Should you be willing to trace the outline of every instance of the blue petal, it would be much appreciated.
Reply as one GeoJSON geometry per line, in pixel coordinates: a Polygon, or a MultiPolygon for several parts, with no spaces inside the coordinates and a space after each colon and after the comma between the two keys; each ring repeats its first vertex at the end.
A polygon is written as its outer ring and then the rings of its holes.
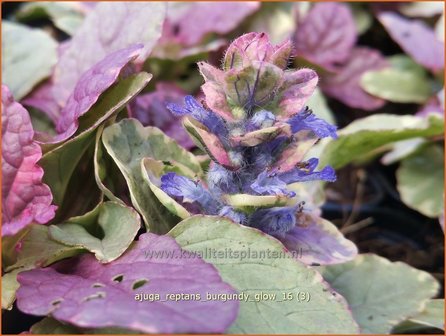
{"type": "Polygon", "coordinates": [[[248,225],[252,227],[257,228],[266,233],[271,234],[283,234],[291,230],[296,224],[296,217],[297,207],[273,207],[275,208],[262,209],[256,210],[251,216],[248,225]]]}
{"type": "Polygon", "coordinates": [[[204,108],[195,100],[195,98],[189,95],[185,97],[185,106],[183,107],[172,103],[167,105],[167,109],[168,109],[175,115],[180,116],[191,115],[195,119],[204,125],[209,129],[211,133],[221,136],[226,137],[228,133],[224,120],[220,117],[211,111],[204,108]]]}
{"type": "Polygon", "coordinates": [[[239,224],[246,224],[247,218],[246,214],[243,213],[235,210],[233,207],[229,206],[224,206],[220,211],[218,215],[226,217],[239,224]]]}
{"type": "Polygon", "coordinates": [[[309,130],[314,132],[319,138],[323,138],[328,137],[337,138],[336,130],[337,130],[336,126],[332,125],[328,123],[324,120],[315,116],[307,106],[306,109],[298,113],[292,117],[287,121],[290,125],[293,133],[296,133],[302,130],[309,130]]]}
{"type": "Polygon", "coordinates": [[[287,184],[278,177],[277,173],[273,173],[264,171],[259,174],[255,181],[251,185],[252,190],[256,192],[261,195],[286,195],[290,197],[294,197],[295,193],[287,190],[287,184]]]}
{"type": "Polygon", "coordinates": [[[307,181],[320,180],[332,182],[336,181],[336,175],[333,167],[327,166],[320,171],[314,173],[314,169],[318,166],[318,159],[313,158],[305,162],[306,166],[301,168],[295,168],[287,172],[279,174],[280,179],[287,184],[298,182],[303,182],[307,181]]]}
{"type": "Polygon", "coordinates": [[[203,211],[207,214],[213,215],[217,214],[217,209],[220,203],[212,197],[212,196],[202,185],[183,176],[177,174],[173,172],[169,172],[161,177],[161,189],[173,198],[181,198],[183,203],[193,203],[195,202],[200,205],[203,211]]]}

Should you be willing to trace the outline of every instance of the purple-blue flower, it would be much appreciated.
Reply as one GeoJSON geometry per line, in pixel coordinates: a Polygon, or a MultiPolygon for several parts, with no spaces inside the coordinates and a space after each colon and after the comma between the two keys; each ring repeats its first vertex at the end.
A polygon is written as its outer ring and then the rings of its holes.
{"type": "Polygon", "coordinates": [[[335,182],[336,178],[334,169],[328,166],[316,172],[319,160],[315,158],[299,162],[294,168],[283,171],[279,168],[271,168],[286,146],[294,141],[300,141],[293,135],[303,131],[310,131],[320,138],[329,136],[336,138],[336,127],[317,117],[307,108],[288,119],[286,123],[290,125],[291,133],[287,134],[280,133],[254,146],[232,146],[225,136],[229,134],[258,131],[272,126],[283,125],[283,121],[278,120],[272,112],[263,109],[254,113],[252,117],[240,118],[234,121],[228,121],[212,111],[204,108],[192,96],[186,96],[184,108],[171,103],[168,107],[175,115],[189,115],[206,126],[210,132],[223,140],[221,146],[232,161],[237,161],[240,167],[236,170],[228,170],[218,162],[217,158],[213,157],[206,178],[205,185],[174,173],[168,173],[161,178],[161,189],[181,203],[193,203],[195,208],[189,206],[192,212],[224,216],[238,223],[258,228],[269,234],[283,234],[292,229],[296,224],[296,215],[302,211],[302,206],[295,206],[260,208],[252,212],[244,212],[229,205],[225,200],[225,195],[243,194],[285,197],[290,199],[296,196],[295,192],[289,190],[288,185],[298,182],[302,182],[318,180],[335,182]]]}
{"type": "MultiPolygon", "coordinates": [[[[201,64],[202,71],[206,73],[205,106],[212,106],[215,112],[200,105],[196,100],[189,96],[185,98],[185,106],[169,105],[169,109],[176,115],[188,115],[204,125],[208,129],[188,127],[189,132],[198,145],[210,155],[212,161],[204,182],[195,182],[174,173],[168,173],[162,177],[161,189],[184,205],[189,202],[199,205],[190,212],[227,217],[237,223],[259,229],[284,241],[291,234],[304,230],[309,224],[303,220],[312,208],[304,208],[303,203],[290,188],[291,184],[317,180],[331,182],[337,180],[333,167],[327,166],[317,170],[318,158],[304,158],[309,148],[319,138],[331,137],[336,138],[336,127],[315,116],[312,111],[303,105],[309,97],[317,82],[317,75],[310,69],[295,70],[299,73],[285,72],[274,63],[265,64],[257,61],[251,61],[249,54],[241,52],[238,56],[242,61],[238,66],[220,70],[201,64]],[[225,74],[233,79],[238,77],[245,82],[240,88],[248,90],[254,87],[273,88],[269,95],[270,99],[259,106],[238,105],[231,87],[225,84],[225,74]],[[274,76],[270,77],[261,69],[268,69],[274,76]],[[252,78],[245,75],[253,73],[253,68],[258,74],[252,78]],[[277,80],[281,73],[288,79],[277,80]],[[274,85],[268,82],[274,79],[274,85]]],[[[245,97],[252,92],[237,92],[245,97]]],[[[331,233],[322,229],[315,232],[331,233]]],[[[319,241],[319,237],[314,237],[314,241],[319,241]]]]}
{"type": "Polygon", "coordinates": [[[287,172],[279,174],[279,178],[284,182],[288,184],[299,182],[302,182],[318,180],[333,182],[336,180],[336,176],[335,172],[333,168],[329,166],[324,167],[321,171],[314,171],[318,164],[319,160],[315,158],[312,158],[306,162],[303,162],[300,167],[297,167],[287,172]]]}
{"type": "Polygon", "coordinates": [[[324,120],[315,116],[311,110],[306,106],[305,109],[291,117],[287,122],[291,127],[292,132],[296,133],[302,130],[309,130],[315,133],[316,137],[323,138],[328,137],[337,138],[336,127],[328,123],[324,120]]]}
{"type": "Polygon", "coordinates": [[[261,172],[256,179],[251,185],[252,190],[261,195],[286,195],[290,197],[294,197],[295,193],[287,190],[287,183],[281,180],[276,172],[271,173],[266,171],[261,172]]]}
{"type": "Polygon", "coordinates": [[[259,229],[266,233],[273,235],[274,234],[284,234],[291,230],[296,224],[296,213],[301,210],[301,203],[296,206],[290,207],[276,207],[256,210],[250,217],[248,225],[259,229]]]}
{"type": "Polygon", "coordinates": [[[219,116],[213,112],[206,109],[197,102],[194,97],[190,96],[185,96],[185,104],[183,107],[173,103],[167,105],[167,107],[174,115],[179,116],[184,116],[189,115],[204,125],[209,129],[211,133],[225,137],[227,135],[227,131],[224,120],[219,116]]]}
{"type": "Polygon", "coordinates": [[[199,206],[204,213],[214,215],[218,213],[219,202],[198,182],[193,181],[183,176],[177,174],[173,172],[169,172],[161,177],[161,189],[170,196],[179,200],[183,203],[193,203],[199,206]]]}

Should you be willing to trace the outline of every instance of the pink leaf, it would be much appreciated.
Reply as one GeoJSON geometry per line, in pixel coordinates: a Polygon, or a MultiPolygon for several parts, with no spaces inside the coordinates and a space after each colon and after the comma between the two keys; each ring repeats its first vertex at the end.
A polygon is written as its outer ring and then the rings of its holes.
{"type": "Polygon", "coordinates": [[[370,70],[378,70],[387,66],[387,62],[378,51],[364,47],[358,47],[353,49],[351,55],[346,64],[342,66],[337,74],[322,76],[321,87],[326,94],[339,100],[350,107],[359,108],[366,110],[374,110],[382,107],[386,102],[382,99],[370,95],[363,90],[360,85],[360,80],[363,74],[370,70]]]}
{"type": "Polygon", "coordinates": [[[271,63],[283,70],[286,68],[292,49],[292,42],[286,39],[282,44],[275,46],[270,43],[269,36],[265,33],[258,33],[253,32],[242,35],[231,43],[227,50],[223,61],[225,70],[236,69],[242,69],[248,66],[255,61],[262,62],[271,63]]]}
{"type": "Polygon", "coordinates": [[[36,164],[42,156],[40,146],[33,141],[34,132],[28,112],[19,103],[15,102],[8,88],[2,84],[2,223],[2,235],[13,235],[28,225],[34,222],[41,224],[47,223],[54,217],[57,207],[52,204],[52,195],[48,186],[42,182],[43,169],[36,164]]]}
{"type": "MultiPolygon", "coordinates": [[[[253,13],[260,7],[260,3],[256,2],[195,2],[190,4],[188,8],[180,15],[170,15],[167,20],[168,24],[163,33],[163,35],[167,34],[173,37],[180,43],[185,46],[192,46],[200,43],[207,34],[212,33],[224,34],[228,33],[237,27],[245,18],[253,13]]],[[[170,11],[175,11],[175,7],[170,7],[170,11]]]]}
{"type": "Polygon", "coordinates": [[[438,40],[433,30],[422,21],[420,20],[409,20],[391,12],[383,12],[378,14],[378,18],[390,35],[401,47],[404,51],[420,64],[433,71],[437,71],[444,68],[444,43],[438,40]]]}
{"type": "Polygon", "coordinates": [[[108,264],[101,264],[90,254],[56,265],[52,268],[37,269],[20,273],[18,280],[21,285],[17,293],[17,304],[19,309],[27,314],[40,315],[50,315],[56,319],[80,327],[94,328],[107,327],[119,327],[147,333],[223,333],[236,318],[238,310],[238,301],[207,300],[207,293],[225,295],[236,294],[231,286],[223,282],[216,269],[197,256],[182,250],[173,238],[146,233],[140,236],[135,245],[120,258],[108,264]],[[179,297],[189,294],[195,294],[194,298],[179,297]],[[139,294],[143,300],[145,294],[147,299],[141,302],[139,294]],[[148,300],[151,293],[153,301],[148,300]],[[154,295],[160,295],[157,300],[154,295]]]}
{"type": "Polygon", "coordinates": [[[296,55],[301,56],[314,63],[324,66],[329,67],[334,63],[342,63],[348,58],[356,40],[356,27],[351,12],[346,4],[325,2],[315,4],[303,21],[298,25],[295,39],[296,55]]]}
{"type": "Polygon", "coordinates": [[[137,58],[142,49],[142,45],[136,45],[114,52],[109,55],[81,75],[73,91],[61,112],[56,128],[59,133],[52,142],[57,142],[65,140],[75,133],[78,127],[78,118],[87,112],[96,102],[101,94],[115,82],[123,69],[126,65],[137,58]]]}
{"type": "Polygon", "coordinates": [[[227,120],[233,121],[234,117],[229,106],[226,98],[226,94],[223,88],[224,74],[222,70],[216,68],[209,64],[205,62],[199,62],[198,65],[201,74],[205,80],[205,82],[201,87],[202,90],[205,96],[205,100],[206,104],[210,109],[218,114],[222,117],[227,120]]]}
{"type": "Polygon", "coordinates": [[[64,47],[54,71],[54,95],[60,106],[64,106],[68,98],[72,92],[81,75],[109,54],[131,46],[137,43],[143,44],[143,48],[138,55],[138,64],[145,61],[161,34],[162,26],[166,12],[166,4],[161,2],[100,2],[88,14],[82,24],[68,44],[64,47]]]}
{"type": "Polygon", "coordinates": [[[56,124],[60,116],[60,107],[54,98],[52,90],[53,86],[51,79],[42,84],[34,90],[27,96],[21,100],[21,104],[28,106],[33,107],[43,112],[56,124]]]}
{"type": "Polygon", "coordinates": [[[285,72],[285,86],[287,87],[282,94],[279,103],[281,117],[285,118],[289,117],[293,114],[298,113],[304,106],[313,93],[318,83],[318,76],[315,71],[308,69],[302,69],[291,72],[285,72]]]}

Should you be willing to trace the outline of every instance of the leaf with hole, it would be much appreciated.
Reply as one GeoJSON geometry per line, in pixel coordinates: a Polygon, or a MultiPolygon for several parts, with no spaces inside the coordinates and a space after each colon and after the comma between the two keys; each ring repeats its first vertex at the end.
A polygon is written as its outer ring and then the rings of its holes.
{"type": "Polygon", "coordinates": [[[17,295],[17,307],[24,313],[42,316],[48,315],[60,321],[84,328],[120,327],[147,333],[223,333],[236,318],[238,310],[238,301],[206,300],[208,293],[221,296],[235,294],[234,289],[222,280],[216,269],[197,256],[182,250],[173,238],[146,233],[142,235],[123,256],[109,264],[100,264],[93,255],[87,254],[79,258],[60,263],[48,268],[22,272],[18,278],[20,285],[17,295]]]}

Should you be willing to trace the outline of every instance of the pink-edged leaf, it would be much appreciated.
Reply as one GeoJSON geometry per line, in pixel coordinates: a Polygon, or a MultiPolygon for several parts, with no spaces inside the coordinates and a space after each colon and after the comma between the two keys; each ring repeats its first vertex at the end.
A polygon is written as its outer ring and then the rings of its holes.
{"type": "Polygon", "coordinates": [[[221,165],[228,169],[232,170],[236,170],[240,167],[237,163],[233,163],[230,156],[217,136],[209,132],[205,126],[194,119],[187,117],[184,120],[184,126],[198,147],[199,147],[209,155],[211,159],[217,162],[221,165]]]}
{"type": "Polygon", "coordinates": [[[299,162],[303,161],[305,155],[312,147],[318,140],[318,138],[311,139],[294,141],[287,146],[282,152],[277,160],[274,164],[272,168],[275,169],[280,169],[281,172],[286,172],[294,168],[299,162]]]}
{"type": "Polygon", "coordinates": [[[157,82],[155,91],[145,94],[140,95],[136,98],[135,103],[132,107],[133,116],[137,119],[145,126],[155,126],[161,129],[165,134],[174,139],[185,148],[189,149],[195,146],[187,133],[182,126],[181,119],[173,115],[165,106],[169,103],[175,103],[180,104],[183,102],[186,92],[174,84],[163,82],[157,82]]]}
{"type": "Polygon", "coordinates": [[[225,119],[231,121],[235,119],[232,114],[231,109],[227,101],[226,94],[223,88],[219,83],[213,81],[209,81],[204,83],[201,87],[205,97],[205,102],[208,108],[225,119]]]}
{"type": "Polygon", "coordinates": [[[316,88],[318,81],[318,76],[316,72],[310,69],[302,69],[292,72],[286,72],[284,77],[285,81],[284,85],[287,87],[282,94],[279,100],[279,105],[280,109],[278,115],[283,118],[287,118],[300,111],[311,96],[316,88]]]}
{"type": "Polygon", "coordinates": [[[401,48],[417,62],[427,68],[433,71],[438,71],[444,68],[444,43],[437,38],[434,31],[421,20],[409,20],[397,14],[389,12],[383,12],[378,14],[378,18],[395,42],[399,44],[401,48]]]}
{"type": "Polygon", "coordinates": [[[142,63],[148,56],[161,34],[162,26],[166,12],[166,4],[161,2],[101,2],[88,14],[83,23],[63,51],[55,68],[54,75],[54,87],[53,91],[59,104],[64,106],[80,77],[83,73],[109,54],[128,47],[137,43],[143,44],[143,48],[138,56],[137,62],[142,63]]]}
{"type": "Polygon", "coordinates": [[[163,35],[167,34],[183,45],[188,46],[199,44],[208,33],[217,33],[222,35],[230,32],[236,28],[245,18],[255,12],[260,7],[260,3],[256,2],[194,2],[187,5],[182,3],[180,6],[187,6],[186,9],[179,7],[177,10],[174,6],[179,4],[171,4],[169,10],[167,22],[163,35]]]}
{"type": "Polygon", "coordinates": [[[199,62],[198,65],[201,74],[205,80],[205,82],[201,87],[202,90],[205,96],[205,100],[206,104],[210,109],[218,114],[227,120],[233,121],[234,117],[232,113],[226,98],[226,94],[222,86],[224,79],[224,72],[220,70],[205,62],[199,62]]]}
{"type": "Polygon", "coordinates": [[[54,98],[52,90],[53,85],[50,79],[42,84],[34,90],[19,103],[24,104],[22,105],[33,107],[43,112],[52,120],[54,124],[57,124],[58,120],[60,117],[60,107],[57,102],[54,98]]]}
{"type": "Polygon", "coordinates": [[[283,236],[277,237],[290,251],[297,251],[299,260],[309,265],[326,265],[342,263],[351,260],[357,255],[358,251],[354,243],[344,237],[333,224],[323,219],[310,214],[303,214],[299,221],[304,224],[297,226],[283,236]]]}
{"type": "Polygon", "coordinates": [[[351,12],[346,4],[323,2],[314,5],[308,14],[298,26],[295,38],[296,55],[303,57],[314,63],[324,66],[330,67],[333,63],[340,63],[346,61],[356,41],[356,26],[351,12]]]}
{"type": "Polygon", "coordinates": [[[229,285],[223,282],[217,270],[197,256],[182,250],[173,238],[146,233],[140,236],[138,241],[120,258],[108,264],[101,264],[90,254],[83,256],[76,260],[58,264],[51,268],[33,270],[20,273],[18,280],[21,286],[17,293],[17,304],[19,309],[26,313],[36,315],[50,315],[56,319],[80,327],[94,328],[107,327],[119,327],[147,333],[223,333],[236,318],[238,310],[238,301],[206,300],[207,293],[216,294],[234,294],[235,290],[229,285]],[[159,295],[159,299],[152,301],[147,300],[149,295],[159,295]],[[202,296],[199,300],[191,298],[193,294],[202,296]]]}
{"type": "Polygon", "coordinates": [[[197,64],[199,68],[201,74],[205,81],[212,81],[220,83],[223,81],[224,75],[224,71],[221,70],[205,62],[198,62],[197,64]]]}
{"type": "Polygon", "coordinates": [[[137,58],[143,47],[142,45],[133,45],[133,46],[111,53],[102,60],[85,72],[79,79],[75,87],[73,92],[69,97],[64,107],[61,112],[56,128],[59,134],[54,138],[52,142],[57,142],[65,140],[75,133],[78,127],[78,118],[85,114],[97,101],[100,95],[115,82],[123,69],[126,65],[137,58]]]}
{"type": "Polygon", "coordinates": [[[280,135],[284,135],[290,137],[292,134],[289,124],[285,123],[278,123],[274,126],[268,127],[243,134],[245,135],[235,136],[231,136],[230,140],[233,146],[241,145],[242,146],[251,147],[256,146],[262,143],[271,141],[280,135]]]}
{"type": "Polygon", "coordinates": [[[356,47],[353,50],[349,59],[346,64],[342,66],[337,74],[322,76],[321,86],[324,93],[339,100],[350,107],[359,108],[366,110],[374,110],[381,107],[386,103],[383,99],[375,97],[365,92],[360,85],[360,80],[363,74],[370,70],[379,70],[389,65],[381,54],[376,50],[364,47],[356,47]]]}
{"type": "Polygon", "coordinates": [[[292,44],[290,40],[285,40],[282,44],[275,46],[271,44],[269,36],[265,33],[250,32],[241,36],[232,42],[226,51],[223,63],[225,70],[235,69],[241,69],[248,66],[254,61],[271,63],[280,68],[281,69],[285,69],[292,51],[292,44]]]}
{"type": "Polygon", "coordinates": [[[56,206],[52,205],[52,194],[48,186],[42,182],[43,170],[37,163],[42,155],[39,145],[33,142],[34,133],[28,112],[19,103],[15,102],[10,91],[6,86],[2,85],[2,225],[2,236],[15,234],[23,228],[34,222],[42,224],[49,222],[55,215],[56,206]]]}

